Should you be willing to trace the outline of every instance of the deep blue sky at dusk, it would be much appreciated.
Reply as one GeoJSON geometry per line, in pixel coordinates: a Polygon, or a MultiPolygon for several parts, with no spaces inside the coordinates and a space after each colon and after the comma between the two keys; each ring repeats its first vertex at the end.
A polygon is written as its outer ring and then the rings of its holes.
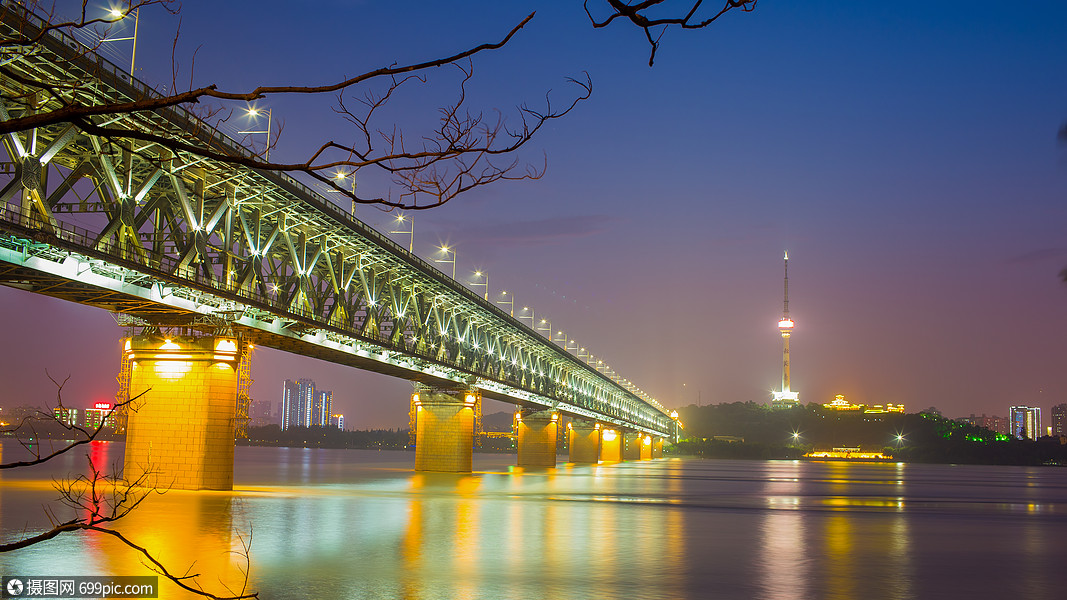
{"type": "MultiPolygon", "coordinates": [[[[189,2],[183,5],[179,57],[186,82],[192,48],[197,50],[193,81],[241,91],[262,83],[324,83],[390,63],[423,60],[499,38],[534,8],[538,14],[507,48],[476,58],[471,106],[508,112],[524,101],[536,106],[549,88],[560,103],[568,96],[566,77],[590,73],[594,96],[536,136],[524,158],[549,165],[542,180],[497,184],[415,216],[415,252],[426,259],[446,240],[458,248],[457,279],[486,270],[494,296],[505,288],[669,407],[701,402],[764,401],[780,382],[781,253],[790,253],[793,385],[804,402],[829,402],[838,392],[859,403],[904,403],[910,412],[933,405],[952,417],[976,413],[1004,415],[1013,403],[1050,407],[1067,401],[1067,286],[1056,275],[1067,263],[1067,147],[1057,146],[1056,131],[1067,118],[1067,2],[1047,0],[1012,6],[990,1],[917,3],[760,2],[754,12],[730,14],[704,31],[667,33],[653,69],[642,33],[626,24],[593,31],[579,2],[318,2],[314,10],[288,2],[189,2]]],[[[108,313],[2,287],[6,357],[0,364],[6,404],[55,396],[43,370],[72,378],[65,393],[68,403],[85,405],[114,395],[121,332],[108,313]]],[[[404,427],[409,383],[258,348],[255,358],[253,397],[279,400],[282,378],[309,377],[331,390],[350,427],[404,427]]],[[[328,103],[271,97],[260,103],[285,124],[274,158],[299,158],[341,128],[328,103]]],[[[174,17],[146,10],[140,21],[137,76],[157,84],[169,83],[174,17]]],[[[455,97],[455,73],[444,70],[394,104],[392,114],[413,130],[434,116],[432,100],[455,97]]],[[[360,207],[357,216],[387,232],[392,214],[360,207]]]]}

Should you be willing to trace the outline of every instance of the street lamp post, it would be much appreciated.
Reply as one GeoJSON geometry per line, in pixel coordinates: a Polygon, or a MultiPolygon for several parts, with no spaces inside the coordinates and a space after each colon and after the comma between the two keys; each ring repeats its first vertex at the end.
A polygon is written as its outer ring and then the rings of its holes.
{"type": "MultiPolygon", "coordinates": [[[[238,134],[266,134],[266,139],[265,160],[269,162],[270,141],[271,137],[272,109],[267,108],[265,112],[268,118],[267,126],[265,130],[245,131],[239,131],[238,134]]],[[[247,108],[247,115],[253,118],[257,118],[263,111],[255,107],[247,108]]],[[[353,179],[353,190],[355,184],[353,179]]]]}
{"type": "Polygon", "coordinates": [[[556,335],[560,336],[560,338],[558,339],[551,339],[551,341],[556,342],[558,342],[562,341],[564,344],[564,348],[566,347],[567,341],[567,335],[563,333],[565,332],[559,331],[558,330],[556,335]]]}
{"type": "Polygon", "coordinates": [[[548,325],[544,327],[537,327],[536,330],[540,332],[543,331],[549,334],[545,336],[551,341],[552,337],[551,330],[552,332],[551,322],[546,319],[542,318],[540,321],[540,325],[548,325]]]}
{"type": "Polygon", "coordinates": [[[522,313],[529,312],[529,315],[527,316],[520,314],[519,319],[530,319],[530,330],[536,330],[535,325],[534,311],[530,307],[524,306],[522,310],[522,313]]]}
{"type": "Polygon", "coordinates": [[[500,300],[496,301],[497,304],[508,305],[510,310],[510,316],[514,317],[514,296],[509,296],[507,291],[502,291],[501,295],[510,298],[506,300],[500,300]]]}
{"type": "Polygon", "coordinates": [[[470,286],[484,287],[484,294],[483,296],[485,300],[488,300],[488,285],[489,277],[487,273],[483,273],[480,271],[475,271],[474,274],[477,277],[484,277],[484,282],[480,283],[472,282],[469,283],[470,286]]]}
{"type": "Polygon", "coordinates": [[[409,236],[409,252],[413,252],[413,217],[403,214],[398,214],[395,220],[398,224],[407,222],[409,229],[405,231],[401,230],[389,231],[393,234],[403,234],[409,236]]]}
{"type": "MultiPolygon", "coordinates": [[[[131,78],[134,74],[134,72],[137,44],[137,37],[139,22],[139,8],[135,8],[133,12],[135,20],[134,32],[132,37],[117,38],[105,39],[100,41],[133,41],[133,46],[131,61],[130,72],[131,78]]],[[[111,9],[109,15],[118,21],[123,19],[129,14],[119,9],[111,9]]]]}
{"type": "MultiPolygon", "coordinates": [[[[354,217],[356,202],[355,197],[356,181],[354,173],[353,172],[352,177],[351,193],[353,197],[351,200],[351,213],[354,217]]],[[[339,170],[334,177],[338,182],[343,181],[349,176],[339,170]]]]}
{"type": "Polygon", "coordinates": [[[435,262],[448,264],[449,262],[452,266],[452,277],[455,281],[456,255],[456,251],[446,245],[440,247],[440,251],[447,257],[450,252],[452,255],[452,260],[447,260],[435,259],[435,262]]]}

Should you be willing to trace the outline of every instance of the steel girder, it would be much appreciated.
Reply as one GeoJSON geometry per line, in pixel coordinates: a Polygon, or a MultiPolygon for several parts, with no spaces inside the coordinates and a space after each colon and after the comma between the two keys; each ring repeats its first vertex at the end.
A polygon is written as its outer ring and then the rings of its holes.
{"type": "MultiPolygon", "coordinates": [[[[490,398],[550,408],[667,437],[673,424],[661,407],[642,399],[290,177],[216,161],[153,143],[97,137],[66,123],[5,135],[0,166],[0,279],[1,283],[161,321],[194,315],[226,313],[258,343],[437,385],[474,386],[490,398]]],[[[23,80],[42,82],[35,86],[7,77],[0,79],[0,120],[59,107],[62,102],[120,102],[157,94],[68,37],[54,32],[23,52],[6,52],[0,60],[23,80]]],[[[182,109],[94,117],[95,125],[152,133],[240,156],[250,152],[182,109]]],[[[4,35],[31,32],[41,25],[15,5],[2,3],[4,35]]]]}

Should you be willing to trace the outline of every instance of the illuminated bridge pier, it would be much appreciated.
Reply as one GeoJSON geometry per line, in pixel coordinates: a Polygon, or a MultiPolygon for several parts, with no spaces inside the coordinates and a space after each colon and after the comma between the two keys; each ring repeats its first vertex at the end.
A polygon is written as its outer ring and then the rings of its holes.
{"type": "MultiPolygon", "coordinates": [[[[460,390],[420,388],[411,396],[417,471],[468,473],[472,470],[474,441],[481,398],[476,390],[460,390]]],[[[566,426],[570,454],[568,462],[576,464],[592,464],[647,460],[662,457],[664,438],[584,419],[573,419],[566,426]]],[[[557,465],[558,439],[561,419],[559,411],[549,409],[523,408],[515,414],[514,430],[517,453],[517,466],[527,468],[552,468],[557,465]]]]}
{"type": "Polygon", "coordinates": [[[556,411],[523,409],[516,415],[517,453],[518,451],[517,465],[521,467],[556,467],[558,427],[559,423],[559,415],[556,411]]]}
{"type": "Polygon", "coordinates": [[[592,421],[580,419],[574,419],[568,425],[568,435],[569,459],[571,463],[582,464],[596,464],[600,458],[600,451],[601,433],[599,424],[592,421]]]}
{"type": "Polygon", "coordinates": [[[475,406],[479,399],[476,392],[427,389],[414,393],[412,399],[416,413],[416,470],[445,472],[468,473],[472,471],[472,457],[474,437],[475,406]]]}
{"type": "Polygon", "coordinates": [[[219,336],[187,337],[165,337],[161,334],[128,337],[124,345],[124,363],[128,365],[129,397],[133,399],[126,408],[127,419],[124,476],[129,482],[162,489],[209,490],[231,490],[233,485],[235,421],[240,354],[236,338],[219,336]]]}

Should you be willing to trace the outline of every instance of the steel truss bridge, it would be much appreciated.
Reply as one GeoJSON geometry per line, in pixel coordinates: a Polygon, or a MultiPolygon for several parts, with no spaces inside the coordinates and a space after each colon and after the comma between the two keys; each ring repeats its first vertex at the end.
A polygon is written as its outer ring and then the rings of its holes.
{"type": "MultiPolygon", "coordinates": [[[[0,283],[161,323],[183,324],[201,315],[224,316],[249,342],[441,387],[479,389],[483,396],[534,408],[553,408],[569,414],[665,437],[672,435],[673,422],[658,403],[595,369],[287,175],[243,167],[127,138],[120,141],[94,136],[65,123],[2,136],[6,157],[0,156],[0,283]]],[[[3,49],[0,64],[15,76],[0,76],[0,120],[57,109],[64,103],[121,103],[160,95],[62,32],[52,31],[30,47],[3,49]],[[47,83],[51,92],[19,81],[47,83]]],[[[94,125],[153,133],[234,156],[255,157],[250,151],[181,108],[92,117],[94,125]]],[[[10,0],[0,1],[0,34],[9,39],[38,33],[45,23],[10,0]]]]}

